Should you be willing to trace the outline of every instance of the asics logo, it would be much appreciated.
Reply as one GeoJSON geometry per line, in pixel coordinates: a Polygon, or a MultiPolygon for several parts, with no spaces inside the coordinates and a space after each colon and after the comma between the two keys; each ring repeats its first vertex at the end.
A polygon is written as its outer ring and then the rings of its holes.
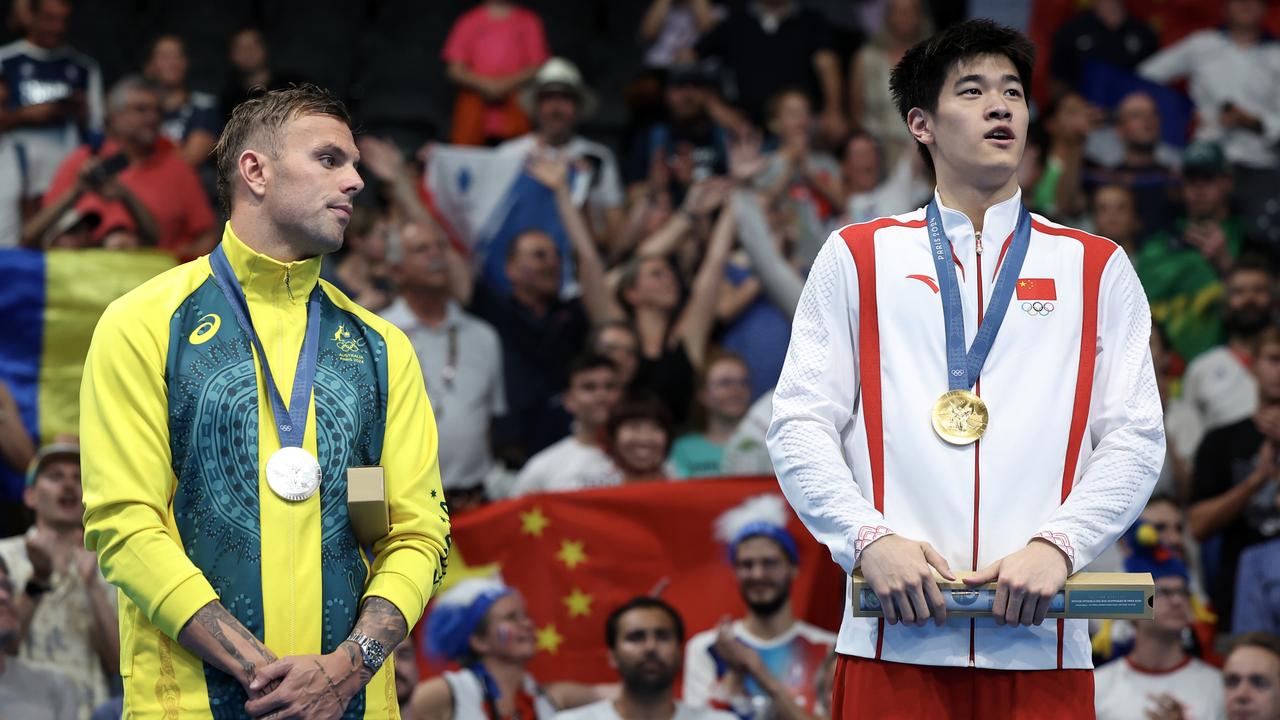
{"type": "Polygon", "coordinates": [[[221,318],[216,314],[210,313],[200,318],[200,323],[193,329],[188,338],[190,344],[195,345],[203,344],[213,338],[219,330],[221,323],[221,318]]]}

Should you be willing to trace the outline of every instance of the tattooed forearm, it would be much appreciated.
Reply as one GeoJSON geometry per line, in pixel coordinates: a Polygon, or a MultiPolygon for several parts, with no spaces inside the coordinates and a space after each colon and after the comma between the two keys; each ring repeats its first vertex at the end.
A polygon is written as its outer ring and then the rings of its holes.
{"type": "Polygon", "coordinates": [[[233,676],[246,686],[253,678],[257,668],[276,660],[276,656],[251,633],[216,600],[199,609],[182,630],[177,639],[180,644],[206,661],[233,676]]]}
{"type": "Polygon", "coordinates": [[[356,630],[378,641],[390,652],[404,640],[408,631],[406,620],[399,610],[389,601],[380,597],[374,596],[368,598],[363,605],[355,627],[356,630]]]}
{"type": "MultiPolygon", "coordinates": [[[[355,626],[355,630],[379,642],[386,650],[388,655],[404,640],[408,632],[406,620],[397,608],[390,602],[383,598],[374,596],[367,599],[363,604],[355,626]]],[[[360,673],[362,682],[367,683],[371,678],[371,673],[360,659],[360,649],[352,642],[344,642],[342,646],[360,673]]]]}

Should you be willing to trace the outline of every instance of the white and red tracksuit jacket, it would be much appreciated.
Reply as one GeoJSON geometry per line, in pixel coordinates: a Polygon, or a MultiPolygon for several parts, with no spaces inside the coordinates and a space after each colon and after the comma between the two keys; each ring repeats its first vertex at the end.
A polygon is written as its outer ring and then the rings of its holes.
{"type": "MultiPolygon", "coordinates": [[[[1041,537],[1056,543],[1079,571],[1121,535],[1142,510],[1165,459],[1162,414],[1149,347],[1151,312],[1129,258],[1113,242],[1033,216],[1030,246],[1020,275],[1023,299],[1015,295],[974,390],[986,401],[991,417],[984,438],[968,446],[950,446],[935,435],[929,420],[933,403],[948,389],[943,316],[923,209],[908,214],[845,227],[831,235],[814,262],[797,309],[788,353],[774,396],[768,447],[785,496],[809,529],[847,573],[856,568],[864,546],[890,532],[931,543],[955,570],[980,569],[1041,537]]],[[[1087,620],[1047,621],[1038,627],[1000,627],[991,619],[949,619],[944,627],[888,626],[882,620],[852,618],[846,610],[836,649],[843,654],[917,664],[1018,670],[1092,667],[1087,620]]],[[[964,308],[967,347],[973,341],[1018,217],[1021,192],[985,212],[982,255],[967,216],[939,204],[945,233],[952,244],[964,308]]]]}

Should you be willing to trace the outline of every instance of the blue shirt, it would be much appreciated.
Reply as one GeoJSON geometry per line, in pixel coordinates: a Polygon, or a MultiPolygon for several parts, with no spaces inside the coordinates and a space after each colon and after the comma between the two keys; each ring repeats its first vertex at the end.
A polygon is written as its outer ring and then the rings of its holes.
{"type": "MultiPolygon", "coordinates": [[[[749,371],[751,384],[751,397],[753,401],[775,386],[780,374],[789,342],[791,324],[789,318],[772,303],[762,292],[732,321],[727,326],[722,336],[721,347],[744,358],[749,371]]],[[[754,272],[730,264],[726,268],[726,277],[733,286],[738,286],[752,276],[754,272]]]]}
{"type": "Polygon", "coordinates": [[[221,127],[221,116],[217,100],[214,96],[203,92],[191,91],[184,104],[173,110],[165,112],[160,129],[163,135],[179,146],[193,131],[203,130],[217,137],[221,127]]]}
{"type": "Polygon", "coordinates": [[[1232,630],[1233,634],[1258,631],[1280,634],[1280,539],[1249,547],[1241,554],[1236,579],[1236,586],[1232,630]]]}
{"type": "MultiPolygon", "coordinates": [[[[25,40],[18,40],[0,48],[0,75],[8,90],[6,109],[11,111],[24,107],[67,99],[77,92],[85,93],[88,104],[88,133],[100,133],[103,129],[103,106],[101,78],[97,64],[94,60],[68,46],[50,50],[39,47],[25,40]]],[[[13,130],[15,137],[33,133],[62,137],[68,145],[68,152],[78,146],[81,140],[76,122],[70,118],[65,124],[38,128],[32,127],[13,130]]]]}

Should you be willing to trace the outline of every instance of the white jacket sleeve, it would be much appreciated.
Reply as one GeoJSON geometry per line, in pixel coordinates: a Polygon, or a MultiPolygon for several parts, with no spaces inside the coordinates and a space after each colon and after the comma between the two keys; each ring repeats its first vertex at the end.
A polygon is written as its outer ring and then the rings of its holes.
{"type": "Polygon", "coordinates": [[[1200,33],[1196,33],[1175,44],[1161,50],[1137,66],[1137,74],[1151,81],[1164,84],[1189,76],[1195,67],[1197,55],[1201,52],[1203,41],[1200,33]]]}
{"type": "Polygon", "coordinates": [[[835,562],[848,573],[856,566],[862,547],[889,532],[883,517],[860,491],[859,483],[869,483],[872,479],[856,477],[843,456],[841,434],[854,419],[855,402],[859,393],[857,355],[858,278],[852,257],[842,238],[833,232],[816,257],[796,309],[789,348],[773,399],[773,418],[766,442],[783,492],[793,509],[815,538],[829,549],[835,562]]]}
{"type": "Polygon", "coordinates": [[[1151,322],[1149,306],[1139,280],[1124,252],[1116,251],[1104,271],[1100,287],[1099,342],[1091,406],[1090,434],[1083,441],[1092,443],[1093,452],[1067,498],[1036,536],[1052,541],[1070,557],[1073,572],[1088,565],[1132,524],[1140,513],[1155,486],[1166,455],[1162,412],[1149,345],[1151,322]]]}

